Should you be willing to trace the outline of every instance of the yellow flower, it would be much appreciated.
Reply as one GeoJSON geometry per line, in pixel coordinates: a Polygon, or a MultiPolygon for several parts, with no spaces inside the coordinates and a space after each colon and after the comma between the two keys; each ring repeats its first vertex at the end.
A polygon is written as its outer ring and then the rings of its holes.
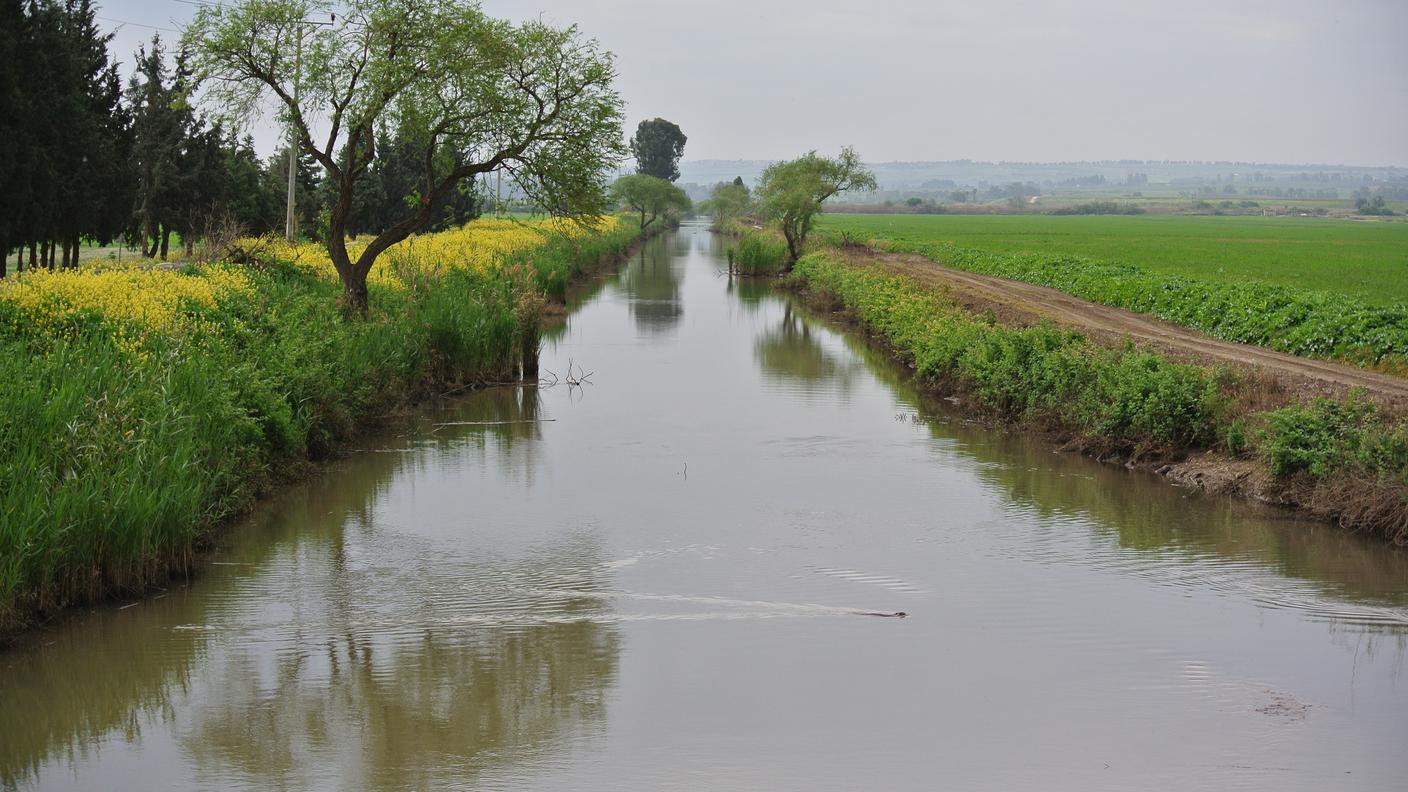
{"type": "Polygon", "coordinates": [[[92,269],[31,272],[0,282],[0,298],[16,305],[35,328],[42,331],[57,327],[80,311],[94,311],[112,322],[120,334],[135,341],[143,335],[187,321],[184,310],[192,304],[212,307],[227,296],[252,293],[253,287],[247,275],[233,268],[212,265],[195,274],[156,269],[92,269]]]}
{"type": "MultiPolygon", "coordinates": [[[[458,229],[413,236],[389,248],[372,270],[368,281],[385,286],[403,287],[416,277],[441,274],[452,269],[469,269],[481,272],[496,272],[513,256],[544,246],[555,236],[574,238],[610,232],[618,225],[620,219],[607,215],[592,227],[557,218],[523,221],[489,218],[474,221],[458,229]]],[[[290,262],[321,277],[332,279],[336,274],[325,248],[319,244],[293,244],[278,240],[269,243],[266,248],[273,257],[290,262]]],[[[369,240],[359,237],[348,242],[349,255],[354,261],[365,248],[369,240]]]]}

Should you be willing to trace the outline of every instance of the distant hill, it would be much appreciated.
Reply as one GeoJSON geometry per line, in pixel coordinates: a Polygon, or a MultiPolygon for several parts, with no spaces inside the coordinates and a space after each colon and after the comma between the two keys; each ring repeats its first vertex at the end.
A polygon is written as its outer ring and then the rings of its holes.
{"type": "MultiPolygon", "coordinates": [[[[1337,189],[1346,197],[1356,188],[1408,183],[1408,169],[1396,167],[1370,167],[1318,164],[1289,164],[1230,162],[1191,162],[1140,160],[1040,163],[956,161],[870,163],[883,192],[922,192],[951,190],[963,187],[984,189],[990,186],[1024,181],[1048,188],[1195,189],[1204,184],[1240,184],[1322,185],[1324,189],[1337,189]]],[[[716,183],[740,176],[751,185],[770,162],[763,160],[688,160],[681,162],[679,183],[705,189],[716,183]]]]}

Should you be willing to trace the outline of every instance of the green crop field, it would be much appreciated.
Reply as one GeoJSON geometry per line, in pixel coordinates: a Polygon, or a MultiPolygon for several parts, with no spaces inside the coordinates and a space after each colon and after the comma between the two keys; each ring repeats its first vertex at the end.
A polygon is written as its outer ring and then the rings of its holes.
{"type": "Polygon", "coordinates": [[[827,214],[818,226],[824,232],[846,232],[861,238],[879,238],[912,243],[950,243],[963,247],[999,252],[1025,252],[1084,256],[1135,265],[1152,273],[1236,283],[1252,281],[1340,294],[1375,306],[1408,302],[1408,223],[1296,217],[1223,217],[1217,216],[861,215],[827,214]]]}

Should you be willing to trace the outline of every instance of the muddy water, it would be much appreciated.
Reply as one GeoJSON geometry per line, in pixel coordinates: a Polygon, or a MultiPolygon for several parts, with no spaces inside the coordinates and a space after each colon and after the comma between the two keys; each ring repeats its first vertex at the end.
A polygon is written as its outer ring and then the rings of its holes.
{"type": "Polygon", "coordinates": [[[651,245],[620,274],[588,290],[546,344],[545,369],[594,372],[582,387],[488,391],[423,413],[318,478],[267,504],[234,532],[205,575],[158,597],[84,616],[0,657],[0,785],[24,789],[642,789],[856,790],[1401,789],[1408,774],[1408,558],[1395,550],[1241,505],[1197,497],[1150,478],[1063,455],[1028,439],[976,428],[917,395],[879,354],[757,284],[729,282],[716,239],[689,226],[651,245]],[[857,615],[906,610],[907,619],[857,615]]]}

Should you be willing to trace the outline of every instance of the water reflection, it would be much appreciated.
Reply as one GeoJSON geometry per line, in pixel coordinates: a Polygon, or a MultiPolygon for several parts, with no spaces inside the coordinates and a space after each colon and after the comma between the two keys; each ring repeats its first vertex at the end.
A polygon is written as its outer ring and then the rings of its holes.
{"type": "Polygon", "coordinates": [[[816,315],[789,300],[781,327],[761,335],[755,357],[768,376],[788,377],[810,389],[829,388],[844,394],[853,387],[858,367],[886,385],[904,411],[899,417],[922,424],[937,442],[936,452],[972,459],[979,478],[1001,493],[1016,511],[1038,516],[1046,527],[1033,533],[1026,520],[1014,517],[1013,524],[1023,526],[1011,537],[1022,553],[1047,560],[1119,568],[1131,574],[1153,576],[1184,588],[1229,588],[1253,596],[1265,606],[1299,609],[1314,617],[1347,622],[1369,631],[1381,626],[1400,633],[1408,623],[1408,554],[1367,538],[1265,507],[1173,488],[1157,477],[1054,452],[1049,442],[1017,432],[992,432],[970,421],[938,395],[918,389],[906,371],[892,362],[882,348],[851,332],[839,336],[845,348],[844,361],[825,351],[820,339],[844,331],[816,315]],[[1092,532],[1093,544],[1072,544],[1072,532],[1092,532]],[[1352,607],[1326,605],[1325,596],[1352,607]]]}
{"type": "Polygon", "coordinates": [[[612,285],[627,296],[630,313],[641,334],[653,336],[672,332],[683,319],[684,309],[681,293],[687,257],[673,254],[680,244],[678,236],[658,236],[641,245],[636,255],[612,285]]]}
{"type": "Polygon", "coordinates": [[[781,320],[773,327],[760,333],[754,345],[754,358],[767,378],[773,381],[795,381],[806,391],[843,395],[850,391],[856,380],[866,369],[861,361],[850,355],[840,356],[825,349],[819,337],[813,335],[812,324],[795,311],[790,300],[784,306],[781,320]]]}
{"type": "Polygon", "coordinates": [[[199,581],[129,608],[77,620],[32,646],[7,653],[0,669],[0,786],[10,788],[39,783],[66,788],[64,764],[88,770],[75,780],[100,788],[105,761],[135,747],[160,754],[167,738],[185,759],[163,764],[168,771],[188,763],[198,775],[252,788],[438,788],[506,763],[533,762],[599,728],[605,693],[615,682],[621,641],[604,596],[609,573],[593,534],[578,532],[487,551],[422,533],[387,530],[395,492],[467,458],[521,479],[530,478],[541,430],[539,398],[530,388],[486,392],[380,438],[375,447],[263,508],[199,581]]]}

